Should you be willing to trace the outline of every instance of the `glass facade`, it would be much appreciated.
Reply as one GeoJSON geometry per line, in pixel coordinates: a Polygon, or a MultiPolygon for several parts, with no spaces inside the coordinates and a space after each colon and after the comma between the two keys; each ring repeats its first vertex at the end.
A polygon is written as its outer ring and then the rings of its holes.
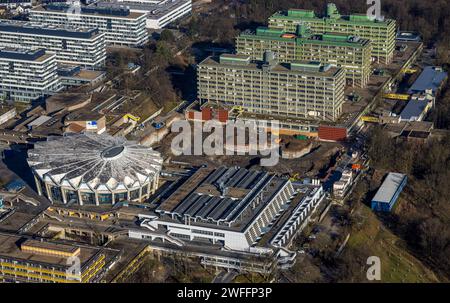
{"type": "Polygon", "coordinates": [[[63,203],[63,200],[61,190],[59,187],[54,186],[50,186],[51,198],[52,201],[56,203],[63,203]]]}
{"type": "Polygon", "coordinates": [[[139,189],[134,190],[130,191],[130,200],[134,200],[139,199],[139,189]]]}
{"type": "Polygon", "coordinates": [[[81,195],[82,200],[83,204],[88,205],[94,205],[96,204],[95,195],[94,193],[88,192],[82,192],[81,195]]]}
{"type": "Polygon", "coordinates": [[[76,191],[72,191],[68,190],[64,192],[66,192],[66,202],[69,203],[74,203],[74,202],[78,203],[79,201],[78,193],[76,191]]]}
{"type": "Polygon", "coordinates": [[[108,193],[109,194],[98,194],[98,198],[99,204],[112,204],[112,194],[108,193]]]}
{"type": "Polygon", "coordinates": [[[118,193],[114,193],[114,201],[117,202],[124,201],[122,200],[127,200],[127,192],[122,192],[118,193]]]}

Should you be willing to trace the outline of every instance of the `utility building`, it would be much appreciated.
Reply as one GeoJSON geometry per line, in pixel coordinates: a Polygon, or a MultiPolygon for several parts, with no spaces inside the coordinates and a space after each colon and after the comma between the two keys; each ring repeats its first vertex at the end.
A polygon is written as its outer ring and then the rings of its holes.
{"type": "Polygon", "coordinates": [[[241,55],[223,54],[219,58],[209,57],[198,65],[198,94],[201,102],[215,102],[225,106],[242,106],[246,112],[258,114],[271,114],[285,117],[304,118],[327,121],[335,121],[341,114],[344,101],[345,73],[344,69],[314,62],[278,63],[273,52],[267,51],[264,55],[264,61],[252,61],[250,55],[241,55]]]}
{"type": "Polygon", "coordinates": [[[260,27],[254,32],[248,30],[240,34],[236,40],[236,48],[238,53],[248,55],[254,60],[262,60],[265,51],[270,50],[275,53],[280,62],[315,61],[336,66],[345,68],[347,83],[354,86],[365,87],[369,79],[371,72],[371,58],[372,46],[370,40],[350,35],[334,34],[311,34],[305,26],[298,25],[296,33],[288,33],[283,30],[260,27]]]}
{"type": "Polygon", "coordinates": [[[366,14],[355,14],[347,16],[341,15],[334,4],[330,3],[327,7],[327,12],[325,16],[321,17],[317,16],[313,10],[291,9],[287,11],[277,12],[269,18],[269,27],[271,28],[284,30],[288,32],[295,32],[297,25],[301,24],[309,27],[313,33],[321,34],[332,33],[337,33],[358,36],[362,38],[371,40],[372,44],[372,55],[378,63],[388,64],[392,61],[395,49],[396,31],[396,21],[392,19],[386,19],[382,21],[374,20],[369,19],[366,14]]]}
{"type": "Polygon", "coordinates": [[[377,211],[390,212],[395,204],[401,192],[406,184],[407,180],[407,176],[403,173],[389,173],[374,197],[372,200],[371,205],[372,210],[377,211]]]}

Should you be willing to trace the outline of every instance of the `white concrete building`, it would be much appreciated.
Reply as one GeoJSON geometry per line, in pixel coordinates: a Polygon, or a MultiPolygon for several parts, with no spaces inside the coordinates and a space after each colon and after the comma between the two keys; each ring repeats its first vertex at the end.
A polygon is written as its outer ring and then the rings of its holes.
{"type": "Polygon", "coordinates": [[[30,12],[29,21],[54,25],[61,25],[70,27],[91,28],[98,28],[100,32],[105,33],[105,39],[107,44],[122,46],[136,47],[144,45],[148,40],[148,34],[146,30],[146,15],[143,13],[133,12],[125,8],[100,8],[88,6],[70,5],[63,3],[55,3],[33,8],[30,12]]]}
{"type": "Polygon", "coordinates": [[[60,204],[75,203],[81,205],[112,205],[117,202],[126,201],[142,202],[157,190],[162,162],[162,158],[159,153],[148,147],[141,146],[122,137],[113,137],[106,134],[85,133],[66,135],[62,137],[49,137],[47,141],[37,142],[32,150],[28,151],[28,163],[34,175],[39,195],[44,195],[53,203],[60,204]]]}
{"type": "Polygon", "coordinates": [[[295,230],[288,230],[284,226],[294,229],[306,219],[324,197],[324,192],[321,186],[309,185],[296,189],[290,181],[262,171],[252,171],[236,167],[231,168],[221,167],[216,169],[206,168],[201,168],[162,200],[153,215],[145,214],[139,215],[141,222],[141,231],[135,230],[128,236],[135,238],[152,240],[169,236],[173,239],[189,242],[193,241],[221,245],[226,249],[249,252],[267,251],[271,238],[281,247],[283,241],[293,235],[295,230]],[[292,220],[299,218],[300,213],[300,222],[296,223],[292,220]],[[290,214],[285,216],[286,211],[290,214]]]}
{"type": "Polygon", "coordinates": [[[56,53],[56,60],[60,63],[72,64],[79,65],[90,68],[103,67],[106,59],[106,51],[105,34],[99,32],[98,28],[76,28],[18,21],[6,20],[0,20],[0,45],[16,45],[22,48],[36,48],[40,47],[52,52],[56,53]]]}
{"type": "Polygon", "coordinates": [[[333,184],[333,193],[336,197],[341,198],[343,198],[347,192],[351,185],[353,180],[353,174],[351,170],[344,170],[341,177],[338,181],[333,184]]]}
{"type": "Polygon", "coordinates": [[[146,27],[150,29],[161,29],[163,28],[172,22],[192,12],[192,0],[112,0],[110,1],[101,1],[91,5],[93,6],[100,7],[129,8],[131,12],[145,13],[147,18],[146,23],[146,27]]]}
{"type": "Polygon", "coordinates": [[[44,97],[60,91],[62,87],[57,74],[57,68],[56,55],[45,51],[44,49],[30,50],[10,48],[0,48],[0,99],[10,100],[24,102],[30,102],[41,97],[44,97]]]}
{"type": "Polygon", "coordinates": [[[32,0],[0,0],[0,6],[4,6],[9,9],[15,9],[19,7],[26,8],[31,8],[32,6],[32,0]]]}

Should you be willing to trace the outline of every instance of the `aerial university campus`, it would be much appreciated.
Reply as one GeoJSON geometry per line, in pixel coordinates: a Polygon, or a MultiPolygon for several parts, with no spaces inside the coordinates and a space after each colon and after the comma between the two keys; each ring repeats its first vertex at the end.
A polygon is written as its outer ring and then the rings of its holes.
{"type": "MultiPolygon", "coordinates": [[[[229,283],[418,283],[450,282],[450,203],[450,91],[448,72],[450,68],[450,4],[446,1],[344,0],[333,2],[319,0],[239,1],[223,0],[1,0],[0,13],[0,283],[229,283]]],[[[269,297],[272,289],[240,291],[240,296],[269,297]]],[[[194,296],[187,287],[178,297],[194,296]]]]}

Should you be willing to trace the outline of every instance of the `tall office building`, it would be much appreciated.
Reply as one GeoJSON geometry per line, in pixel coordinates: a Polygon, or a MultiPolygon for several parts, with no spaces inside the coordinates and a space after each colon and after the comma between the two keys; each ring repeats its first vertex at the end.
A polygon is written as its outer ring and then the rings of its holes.
{"type": "Polygon", "coordinates": [[[382,21],[374,20],[369,19],[366,14],[356,14],[345,16],[340,14],[334,4],[330,3],[327,7],[327,12],[325,17],[318,17],[313,10],[309,10],[293,9],[286,11],[276,13],[269,18],[269,27],[271,28],[284,30],[288,32],[295,32],[297,25],[301,24],[309,27],[313,33],[338,33],[358,36],[362,38],[371,40],[372,44],[372,57],[376,58],[376,61],[384,64],[388,64],[392,61],[395,48],[396,28],[396,21],[392,19],[386,19],[382,21]]]}
{"type": "Polygon", "coordinates": [[[98,1],[90,5],[92,6],[99,7],[114,7],[116,8],[125,7],[129,8],[131,12],[145,13],[147,17],[147,28],[156,29],[160,29],[165,27],[171,23],[188,14],[192,11],[192,0],[109,0],[105,1],[98,1]]]}
{"type": "Polygon", "coordinates": [[[59,26],[51,26],[47,24],[43,24],[8,20],[0,20],[0,45],[12,45],[29,49],[42,47],[49,51],[56,53],[56,60],[60,63],[79,65],[90,68],[100,67],[104,65],[106,58],[106,53],[105,34],[99,32],[98,28],[85,29],[87,28],[75,28],[59,26]]]}
{"type": "Polygon", "coordinates": [[[334,34],[311,34],[305,26],[298,25],[295,33],[288,33],[283,30],[267,28],[257,28],[256,32],[246,31],[240,34],[236,40],[236,49],[239,54],[249,55],[252,60],[262,60],[265,51],[270,50],[276,53],[280,62],[315,61],[336,66],[345,68],[346,72],[346,79],[348,84],[361,87],[365,87],[369,79],[371,72],[371,53],[372,49],[370,40],[348,35],[334,34]]]}
{"type": "Polygon", "coordinates": [[[60,25],[76,27],[93,28],[98,28],[100,32],[105,33],[105,39],[107,44],[135,47],[145,44],[148,40],[148,35],[146,29],[146,15],[143,13],[132,12],[127,8],[100,8],[85,6],[78,7],[69,5],[64,3],[54,3],[43,6],[39,6],[32,9],[29,17],[31,22],[43,23],[53,25],[60,25]]]}
{"type": "Polygon", "coordinates": [[[6,48],[0,48],[0,99],[26,102],[30,102],[41,97],[47,96],[59,91],[62,89],[57,73],[56,55],[53,53],[49,53],[42,49],[30,50],[6,48]]]}
{"type": "Polygon", "coordinates": [[[304,63],[278,63],[273,52],[267,51],[264,55],[264,61],[251,61],[251,57],[247,55],[239,55],[223,54],[219,58],[209,57],[198,65],[198,95],[201,102],[216,102],[226,106],[241,106],[248,112],[259,114],[271,114],[286,117],[311,119],[325,121],[335,121],[341,114],[344,101],[345,73],[344,69],[314,62],[304,63]]]}

